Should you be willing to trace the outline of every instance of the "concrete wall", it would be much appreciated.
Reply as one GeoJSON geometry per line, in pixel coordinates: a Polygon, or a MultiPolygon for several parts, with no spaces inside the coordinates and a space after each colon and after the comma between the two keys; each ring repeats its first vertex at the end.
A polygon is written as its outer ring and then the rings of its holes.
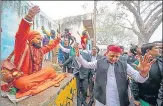
{"type": "MultiPolygon", "coordinates": [[[[5,59],[12,51],[14,46],[14,42],[15,38],[14,39],[15,33],[16,33],[21,19],[26,15],[28,11],[33,5],[31,2],[27,1],[3,1],[2,7],[1,20],[1,24],[2,32],[1,39],[2,41],[1,46],[2,58],[0,59],[5,59]]],[[[40,31],[42,34],[41,27],[42,26],[44,26],[48,30],[52,29],[56,30],[58,27],[59,26],[55,23],[54,23],[52,19],[51,19],[42,12],[41,12],[35,17],[33,25],[31,28],[32,29],[40,31]]]]}

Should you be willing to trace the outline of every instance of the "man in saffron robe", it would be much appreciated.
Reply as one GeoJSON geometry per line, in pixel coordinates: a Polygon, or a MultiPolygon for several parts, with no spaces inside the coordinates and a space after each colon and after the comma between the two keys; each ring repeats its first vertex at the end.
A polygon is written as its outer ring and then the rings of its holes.
{"type": "Polygon", "coordinates": [[[31,8],[26,16],[21,21],[17,32],[15,38],[15,48],[14,55],[15,53],[14,63],[17,67],[18,66],[20,58],[24,51],[26,46],[30,46],[29,47],[22,63],[21,70],[24,74],[20,77],[16,79],[15,80],[13,83],[14,87],[15,87],[19,90],[16,94],[16,98],[18,98],[29,95],[33,95],[42,91],[55,84],[55,79],[57,75],[55,72],[56,71],[52,68],[46,68],[42,69],[42,63],[44,54],[48,53],[50,51],[56,47],[59,44],[60,40],[60,36],[57,37],[51,44],[41,47],[42,38],[40,33],[36,31],[30,31],[30,27],[32,24],[32,22],[36,14],[40,12],[40,8],[37,6],[35,6],[31,8]],[[29,41],[29,44],[27,44],[27,41],[29,41]]]}

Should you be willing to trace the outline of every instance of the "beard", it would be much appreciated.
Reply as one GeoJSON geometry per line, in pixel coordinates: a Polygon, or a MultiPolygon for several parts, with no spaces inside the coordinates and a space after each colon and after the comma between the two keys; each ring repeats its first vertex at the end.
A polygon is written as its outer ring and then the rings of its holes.
{"type": "Polygon", "coordinates": [[[41,49],[41,42],[39,43],[34,43],[32,44],[34,47],[39,49],[40,47],[41,49]]]}

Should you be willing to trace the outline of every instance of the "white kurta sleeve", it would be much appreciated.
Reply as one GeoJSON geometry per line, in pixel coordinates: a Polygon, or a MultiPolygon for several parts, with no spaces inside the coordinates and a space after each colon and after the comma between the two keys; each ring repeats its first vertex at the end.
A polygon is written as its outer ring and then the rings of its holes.
{"type": "Polygon", "coordinates": [[[145,77],[142,77],[138,71],[133,68],[128,64],[127,65],[127,74],[133,78],[136,82],[143,83],[148,79],[149,75],[148,73],[148,76],[144,78],[145,77]]]}
{"type": "Polygon", "coordinates": [[[64,48],[60,43],[59,45],[60,47],[63,52],[68,53],[70,52],[70,49],[64,48]]]}
{"type": "Polygon", "coordinates": [[[78,58],[77,56],[76,59],[83,67],[92,69],[96,69],[97,67],[97,60],[90,62],[88,62],[82,58],[81,54],[78,58]]]}

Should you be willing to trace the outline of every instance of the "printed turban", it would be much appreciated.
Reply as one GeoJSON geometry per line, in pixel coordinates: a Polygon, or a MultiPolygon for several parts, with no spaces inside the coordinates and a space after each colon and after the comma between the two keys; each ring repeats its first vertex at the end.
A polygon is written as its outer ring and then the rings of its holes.
{"type": "Polygon", "coordinates": [[[121,53],[122,51],[122,50],[119,46],[113,45],[107,47],[107,52],[112,51],[112,52],[121,53]]]}
{"type": "Polygon", "coordinates": [[[38,37],[38,38],[42,38],[41,34],[37,31],[30,31],[28,35],[28,41],[30,41],[35,38],[38,37]]]}

